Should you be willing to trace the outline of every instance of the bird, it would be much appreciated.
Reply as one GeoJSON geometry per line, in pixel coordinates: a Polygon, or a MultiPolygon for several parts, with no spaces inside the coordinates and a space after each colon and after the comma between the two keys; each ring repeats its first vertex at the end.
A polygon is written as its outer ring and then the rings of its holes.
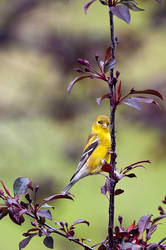
{"type": "Polygon", "coordinates": [[[91,132],[88,138],[86,146],[85,146],[81,157],[78,165],[76,171],[70,180],[70,182],[62,191],[63,194],[67,194],[74,184],[83,178],[90,175],[99,174],[102,172],[101,166],[105,163],[109,163],[111,158],[110,153],[111,139],[109,129],[109,119],[108,117],[104,115],[99,115],[93,124],[91,130],[91,132]]]}

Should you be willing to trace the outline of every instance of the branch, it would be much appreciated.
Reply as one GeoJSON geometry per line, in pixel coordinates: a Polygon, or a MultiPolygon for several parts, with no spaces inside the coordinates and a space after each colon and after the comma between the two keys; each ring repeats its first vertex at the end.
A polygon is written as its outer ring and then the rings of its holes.
{"type": "MultiPolygon", "coordinates": [[[[81,246],[85,248],[86,249],[93,250],[95,249],[88,246],[87,245],[82,243],[75,239],[71,237],[69,239],[67,235],[57,230],[51,226],[46,223],[43,224],[43,225],[48,228],[52,230],[52,232],[53,232],[59,235],[68,239],[68,240],[72,241],[81,246]]],[[[29,217],[34,218],[35,218],[32,214],[28,213],[26,213],[29,217]]]]}
{"type": "MultiPolygon", "coordinates": [[[[108,235],[108,248],[109,250],[113,250],[114,248],[113,236],[114,224],[114,200],[115,194],[114,196],[115,191],[115,187],[116,183],[113,174],[114,176],[114,171],[116,167],[116,144],[115,125],[115,115],[116,107],[114,103],[114,97],[113,99],[115,89],[115,85],[113,83],[114,73],[114,69],[110,69],[110,77],[108,85],[109,85],[110,94],[112,98],[110,98],[110,125],[111,145],[111,161],[110,163],[113,169],[112,173],[110,173],[110,193],[109,212],[109,216],[108,235]]],[[[110,3],[109,12],[110,23],[110,27],[111,53],[111,60],[115,59],[115,50],[116,48],[115,43],[114,24],[113,15],[110,8],[111,8],[111,4],[110,3]]]]}

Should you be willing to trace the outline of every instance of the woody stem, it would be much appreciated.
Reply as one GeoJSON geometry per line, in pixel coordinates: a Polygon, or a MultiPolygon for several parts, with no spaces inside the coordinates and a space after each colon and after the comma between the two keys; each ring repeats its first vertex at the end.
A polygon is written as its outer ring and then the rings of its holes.
{"type": "MultiPolygon", "coordinates": [[[[110,163],[112,166],[113,171],[110,174],[110,194],[109,211],[109,215],[108,234],[108,246],[107,250],[113,250],[114,248],[113,232],[114,228],[114,200],[115,194],[114,196],[116,182],[114,178],[114,171],[116,167],[116,144],[115,125],[115,115],[116,107],[114,104],[113,95],[114,97],[115,86],[113,82],[114,74],[114,69],[110,69],[110,78],[108,83],[111,97],[110,100],[110,125],[111,145],[111,159],[110,163]]],[[[111,60],[115,60],[115,43],[114,24],[113,15],[111,11],[111,5],[109,8],[110,28],[110,33],[111,45],[110,43],[111,51],[111,60]]]]}

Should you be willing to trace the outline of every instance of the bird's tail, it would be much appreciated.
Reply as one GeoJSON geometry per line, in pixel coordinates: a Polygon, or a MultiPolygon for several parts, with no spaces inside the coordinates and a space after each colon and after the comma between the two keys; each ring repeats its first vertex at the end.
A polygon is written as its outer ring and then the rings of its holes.
{"type": "Polygon", "coordinates": [[[68,192],[74,184],[75,183],[71,182],[66,186],[65,187],[62,191],[61,193],[65,194],[69,193],[68,192]]]}

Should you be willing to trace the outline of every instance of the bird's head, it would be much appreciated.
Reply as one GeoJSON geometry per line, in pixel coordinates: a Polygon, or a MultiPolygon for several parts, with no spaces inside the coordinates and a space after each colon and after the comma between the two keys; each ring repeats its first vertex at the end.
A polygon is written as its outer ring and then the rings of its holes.
{"type": "Polygon", "coordinates": [[[99,115],[101,116],[98,116],[92,127],[92,132],[95,133],[102,130],[104,132],[109,132],[109,119],[108,117],[104,115],[99,115]]]}

